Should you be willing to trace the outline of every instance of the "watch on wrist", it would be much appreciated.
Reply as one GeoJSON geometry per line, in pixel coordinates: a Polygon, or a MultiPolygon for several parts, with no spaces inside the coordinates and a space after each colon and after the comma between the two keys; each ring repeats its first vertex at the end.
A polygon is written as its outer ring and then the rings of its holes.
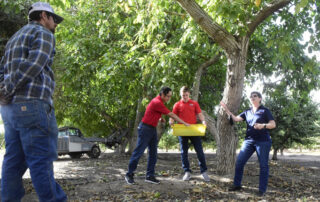
{"type": "Polygon", "coordinates": [[[266,124],[264,124],[264,129],[266,129],[266,124]]]}

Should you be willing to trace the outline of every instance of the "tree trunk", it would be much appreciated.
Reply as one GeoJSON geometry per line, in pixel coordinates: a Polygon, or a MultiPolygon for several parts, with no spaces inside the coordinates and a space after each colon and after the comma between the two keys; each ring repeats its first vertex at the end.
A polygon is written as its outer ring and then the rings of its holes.
{"type": "Polygon", "coordinates": [[[138,100],[137,104],[136,117],[133,129],[131,134],[132,134],[130,138],[129,139],[129,148],[127,153],[131,154],[135,148],[138,135],[138,133],[137,129],[140,122],[143,116],[143,114],[144,112],[140,109],[142,105],[142,97],[138,100]]]}
{"type": "Polygon", "coordinates": [[[165,131],[165,122],[160,121],[157,126],[156,131],[157,129],[157,134],[158,142],[158,144],[160,140],[165,131]]]}
{"type": "MultiPolygon", "coordinates": [[[[241,44],[240,50],[229,53],[227,53],[228,62],[227,67],[227,76],[223,96],[223,102],[227,105],[229,109],[233,114],[237,115],[240,107],[243,89],[244,82],[246,61],[247,53],[249,42],[248,38],[243,37],[241,42],[238,44],[241,44]]],[[[217,170],[219,174],[226,175],[233,173],[235,164],[236,153],[236,149],[238,144],[238,137],[235,132],[234,127],[230,125],[228,117],[224,110],[220,107],[218,114],[218,118],[217,129],[219,138],[217,144],[218,149],[217,151],[218,163],[217,170]]]]}
{"type": "Polygon", "coordinates": [[[125,142],[114,149],[114,153],[117,154],[125,153],[125,149],[128,142],[127,141],[125,142]]]}
{"type": "Polygon", "coordinates": [[[273,153],[272,160],[278,160],[277,156],[278,148],[274,148],[273,153]]]}

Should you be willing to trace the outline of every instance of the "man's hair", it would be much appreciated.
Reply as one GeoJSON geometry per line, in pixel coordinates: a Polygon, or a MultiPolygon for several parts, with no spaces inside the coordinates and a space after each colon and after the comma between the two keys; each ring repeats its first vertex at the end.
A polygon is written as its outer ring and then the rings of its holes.
{"type": "Polygon", "coordinates": [[[256,91],[252,91],[250,95],[251,97],[254,93],[255,94],[260,98],[262,98],[262,96],[260,92],[256,91]]]}
{"type": "Polygon", "coordinates": [[[29,21],[40,21],[41,17],[40,14],[43,12],[41,11],[36,11],[32,12],[29,16],[29,21]]]}
{"type": "Polygon", "coordinates": [[[183,86],[182,88],[181,86],[180,93],[181,95],[186,92],[189,92],[190,94],[190,90],[187,86],[183,86]]]}
{"type": "Polygon", "coordinates": [[[171,88],[167,87],[162,87],[159,94],[161,96],[163,94],[166,96],[171,90],[172,92],[171,88]]]}

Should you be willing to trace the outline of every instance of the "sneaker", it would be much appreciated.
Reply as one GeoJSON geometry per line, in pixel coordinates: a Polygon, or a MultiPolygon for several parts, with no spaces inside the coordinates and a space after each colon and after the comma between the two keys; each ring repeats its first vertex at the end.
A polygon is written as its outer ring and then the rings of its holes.
{"type": "Polygon", "coordinates": [[[209,182],[210,181],[210,177],[208,176],[207,172],[203,172],[202,175],[202,176],[204,180],[204,181],[209,182]]]}
{"type": "Polygon", "coordinates": [[[147,178],[146,176],[145,182],[147,182],[155,184],[160,184],[160,181],[158,180],[153,176],[148,176],[147,178]]]}
{"type": "Polygon", "coordinates": [[[233,186],[228,189],[230,191],[239,191],[243,188],[240,186],[233,186]]]}
{"type": "Polygon", "coordinates": [[[186,173],[185,171],[185,174],[182,179],[184,180],[182,181],[189,181],[191,177],[191,173],[187,171],[186,173]]]}
{"type": "Polygon", "coordinates": [[[257,194],[258,197],[263,197],[265,194],[265,192],[259,191],[257,194]]]}
{"type": "Polygon", "coordinates": [[[134,180],[133,175],[135,174],[126,174],[125,177],[125,179],[127,183],[132,185],[133,183],[134,185],[134,180]]]}

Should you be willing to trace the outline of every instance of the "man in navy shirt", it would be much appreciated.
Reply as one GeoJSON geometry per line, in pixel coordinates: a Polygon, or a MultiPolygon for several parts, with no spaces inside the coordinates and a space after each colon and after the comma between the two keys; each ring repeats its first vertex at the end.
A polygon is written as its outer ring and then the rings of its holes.
{"type": "Polygon", "coordinates": [[[243,112],[237,116],[230,112],[227,106],[222,102],[220,104],[225,110],[228,115],[230,115],[233,121],[246,121],[247,127],[245,140],[244,141],[237,159],[236,164],[234,180],[234,185],[228,190],[233,191],[237,191],[241,190],[241,183],[245,164],[255,151],[256,151],[259,160],[260,168],[259,189],[258,196],[263,196],[267,189],[269,170],[268,159],[269,161],[269,154],[271,147],[271,143],[272,143],[268,129],[272,129],[276,127],[276,124],[272,115],[270,111],[265,107],[261,103],[262,97],[259,92],[253,91],[250,96],[250,99],[252,106],[251,108],[243,112]]]}

